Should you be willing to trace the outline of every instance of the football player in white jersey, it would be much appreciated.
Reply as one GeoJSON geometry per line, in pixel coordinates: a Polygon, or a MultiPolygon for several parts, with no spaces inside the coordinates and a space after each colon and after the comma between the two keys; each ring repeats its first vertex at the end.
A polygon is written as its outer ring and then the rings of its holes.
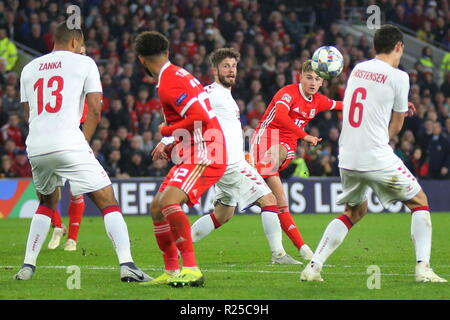
{"type": "MultiPolygon", "coordinates": [[[[214,212],[199,219],[192,225],[191,230],[193,242],[197,242],[231,219],[238,204],[240,209],[244,210],[254,205],[258,205],[261,209],[262,225],[272,253],[272,264],[302,264],[286,253],[282,244],[282,232],[278,216],[278,211],[276,199],[262,177],[258,173],[245,159],[244,150],[244,143],[240,118],[240,112],[237,104],[231,95],[231,88],[235,84],[237,72],[237,65],[241,55],[233,48],[221,48],[214,51],[210,56],[210,61],[215,78],[215,82],[205,88],[208,94],[211,105],[215,112],[224,133],[227,147],[227,156],[228,166],[223,176],[215,186],[214,212]]],[[[161,155],[162,145],[155,149],[153,155],[161,155]]],[[[163,140],[163,144],[169,144],[172,140],[163,140]]]]}
{"type": "Polygon", "coordinates": [[[81,29],[70,28],[64,21],[56,29],[54,48],[52,52],[33,60],[24,67],[21,74],[21,100],[25,116],[29,123],[29,132],[26,142],[28,155],[32,168],[33,180],[40,199],[40,204],[32,218],[26,248],[26,252],[23,266],[13,278],[17,280],[30,280],[35,272],[37,258],[50,227],[51,219],[56,209],[59,196],[58,188],[68,180],[74,197],[87,193],[103,214],[106,231],[112,242],[119,260],[121,281],[145,282],[152,279],[134,264],[131,254],[128,230],[113,192],[111,181],[95,157],[88,143],[95,131],[101,110],[101,102],[102,88],[98,68],[91,58],[79,54],[84,38],[81,29]],[[85,96],[90,107],[82,131],[78,128],[83,109],[85,96]]]}
{"type": "Polygon", "coordinates": [[[324,263],[343,241],[351,227],[363,218],[367,210],[366,190],[372,188],[385,208],[394,201],[402,201],[412,212],[411,235],[415,248],[416,258],[415,281],[420,282],[448,282],[434,273],[430,266],[432,228],[427,197],[414,177],[389,146],[389,140],[397,135],[402,128],[405,116],[415,112],[414,106],[408,103],[409,79],[408,74],[398,69],[404,46],[402,33],[396,26],[384,25],[374,34],[374,46],[376,54],[374,59],[357,64],[352,71],[348,81],[343,104],[343,125],[339,143],[339,163],[343,192],[339,197],[337,203],[346,205],[344,213],[329,224],[311,260],[301,274],[301,281],[323,281],[320,272],[324,263]]]}

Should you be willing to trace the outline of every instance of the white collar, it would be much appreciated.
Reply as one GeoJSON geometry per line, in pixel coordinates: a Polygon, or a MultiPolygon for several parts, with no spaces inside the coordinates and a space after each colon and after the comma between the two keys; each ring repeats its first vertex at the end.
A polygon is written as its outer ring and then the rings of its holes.
{"type": "Polygon", "coordinates": [[[163,66],[160,71],[158,78],[158,82],[156,86],[157,89],[159,87],[162,74],[165,70],[166,69],[171,65],[171,62],[169,61],[167,61],[163,66]]]}
{"type": "Polygon", "coordinates": [[[301,83],[299,83],[299,90],[303,98],[309,102],[312,102],[313,98],[313,95],[309,96],[311,97],[309,98],[306,97],[302,88],[301,83]]]}

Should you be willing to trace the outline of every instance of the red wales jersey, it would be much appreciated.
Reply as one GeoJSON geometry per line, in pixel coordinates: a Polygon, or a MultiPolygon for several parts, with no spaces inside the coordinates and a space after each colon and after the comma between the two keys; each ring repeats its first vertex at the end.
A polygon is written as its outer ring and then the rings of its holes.
{"type": "Polygon", "coordinates": [[[208,165],[216,163],[226,164],[226,148],[222,130],[217,118],[210,104],[208,96],[200,82],[188,72],[182,68],[167,62],[161,70],[157,87],[159,96],[167,126],[161,131],[164,136],[168,136],[173,135],[177,143],[178,150],[182,150],[182,162],[187,162],[189,154],[191,161],[208,165]],[[185,125],[190,118],[199,118],[197,117],[208,119],[208,121],[200,121],[185,125]],[[190,133],[188,137],[176,133],[178,132],[172,128],[185,129],[190,133]]]}
{"type": "Polygon", "coordinates": [[[258,143],[262,136],[272,129],[278,129],[280,134],[279,139],[282,142],[295,142],[308,134],[304,132],[304,128],[308,123],[312,119],[320,112],[331,110],[342,110],[342,102],[333,100],[320,93],[316,93],[307,99],[303,91],[300,83],[285,86],[277,92],[271,101],[256,130],[256,134],[254,143],[258,143]],[[275,115],[277,108],[286,108],[287,114],[281,119],[275,115]],[[279,120],[288,120],[296,125],[300,130],[293,130],[285,125],[284,121],[279,120]]]}

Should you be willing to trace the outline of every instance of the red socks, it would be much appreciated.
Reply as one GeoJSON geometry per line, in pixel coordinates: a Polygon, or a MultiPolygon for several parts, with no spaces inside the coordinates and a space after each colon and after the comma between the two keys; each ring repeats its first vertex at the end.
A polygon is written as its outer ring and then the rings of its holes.
{"type": "Polygon", "coordinates": [[[177,248],[174,241],[171,230],[170,225],[168,221],[164,221],[162,222],[154,222],[154,231],[157,242],[160,249],[163,253],[163,257],[165,266],[165,270],[171,270],[171,271],[179,269],[177,248]]]}
{"type": "Polygon", "coordinates": [[[69,229],[68,238],[77,241],[77,237],[85,206],[84,198],[83,195],[81,195],[77,197],[72,197],[70,203],[68,210],[69,220],[69,229]]]}
{"type": "MultiPolygon", "coordinates": [[[[53,226],[58,228],[62,228],[62,221],[58,210],[55,210],[53,216],[50,218],[52,219],[51,222],[53,226]]],[[[39,209],[41,207],[40,205],[39,209]]]]}
{"type": "Polygon", "coordinates": [[[58,215],[59,219],[60,224],[61,223],[61,219],[60,218],[57,210],[54,210],[48,207],[43,205],[39,205],[35,213],[35,214],[39,214],[47,216],[51,219],[52,219],[52,223],[55,216],[56,215],[58,215]]]}
{"type": "Polygon", "coordinates": [[[353,223],[349,217],[347,215],[343,214],[335,218],[341,220],[346,226],[348,229],[349,231],[353,225],[353,223]]]}
{"type": "Polygon", "coordinates": [[[279,212],[278,215],[280,222],[280,224],[283,230],[297,248],[300,249],[304,244],[304,242],[288,209],[288,206],[284,206],[282,207],[278,207],[279,212]]]}
{"type": "Polygon", "coordinates": [[[215,229],[219,228],[221,225],[219,221],[217,219],[214,214],[214,212],[210,214],[210,217],[214,225],[215,229]]]}
{"type": "Polygon", "coordinates": [[[189,221],[186,215],[179,204],[171,204],[173,205],[168,205],[162,208],[162,213],[170,225],[173,238],[178,249],[182,257],[184,267],[197,267],[191,235],[191,229],[189,221]]]}

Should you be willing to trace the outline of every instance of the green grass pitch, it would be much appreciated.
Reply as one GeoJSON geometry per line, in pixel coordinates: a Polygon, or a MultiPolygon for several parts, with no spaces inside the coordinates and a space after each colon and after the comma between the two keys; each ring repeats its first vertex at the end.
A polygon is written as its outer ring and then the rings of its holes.
{"type": "MultiPolygon", "coordinates": [[[[261,300],[373,299],[450,299],[450,283],[414,283],[414,252],[410,236],[410,214],[369,214],[351,230],[343,244],[327,262],[322,274],[325,281],[321,283],[310,283],[300,282],[299,275],[304,266],[271,265],[269,248],[264,236],[259,215],[235,216],[228,224],[217,230],[195,245],[197,260],[205,276],[205,286],[201,288],[173,288],[166,286],[143,286],[133,283],[123,283],[119,281],[119,271],[116,257],[111,244],[105,233],[102,217],[87,217],[83,219],[79,235],[78,252],[65,252],[61,247],[53,251],[47,250],[52,228],[39,257],[37,271],[31,281],[15,281],[11,278],[22,264],[30,219],[10,219],[0,220],[0,299],[121,299],[141,300],[145,299],[176,300],[261,300]],[[66,272],[69,265],[78,265],[81,271],[81,289],[67,289],[67,281],[71,274],[66,272]],[[367,289],[368,278],[367,267],[377,264],[381,269],[380,289],[367,289]]],[[[153,234],[153,227],[149,216],[137,217],[125,217],[129,230],[135,262],[152,276],[157,276],[162,272],[163,262],[153,234]]],[[[450,280],[450,252],[449,248],[450,213],[433,213],[432,217],[433,229],[432,266],[437,274],[450,280]]],[[[294,214],[295,219],[304,238],[314,251],[327,224],[335,215],[304,215],[294,214]]],[[[284,236],[285,249],[293,256],[298,258],[298,254],[288,238],[284,236]]],[[[191,223],[199,217],[192,216],[191,223]]]]}

